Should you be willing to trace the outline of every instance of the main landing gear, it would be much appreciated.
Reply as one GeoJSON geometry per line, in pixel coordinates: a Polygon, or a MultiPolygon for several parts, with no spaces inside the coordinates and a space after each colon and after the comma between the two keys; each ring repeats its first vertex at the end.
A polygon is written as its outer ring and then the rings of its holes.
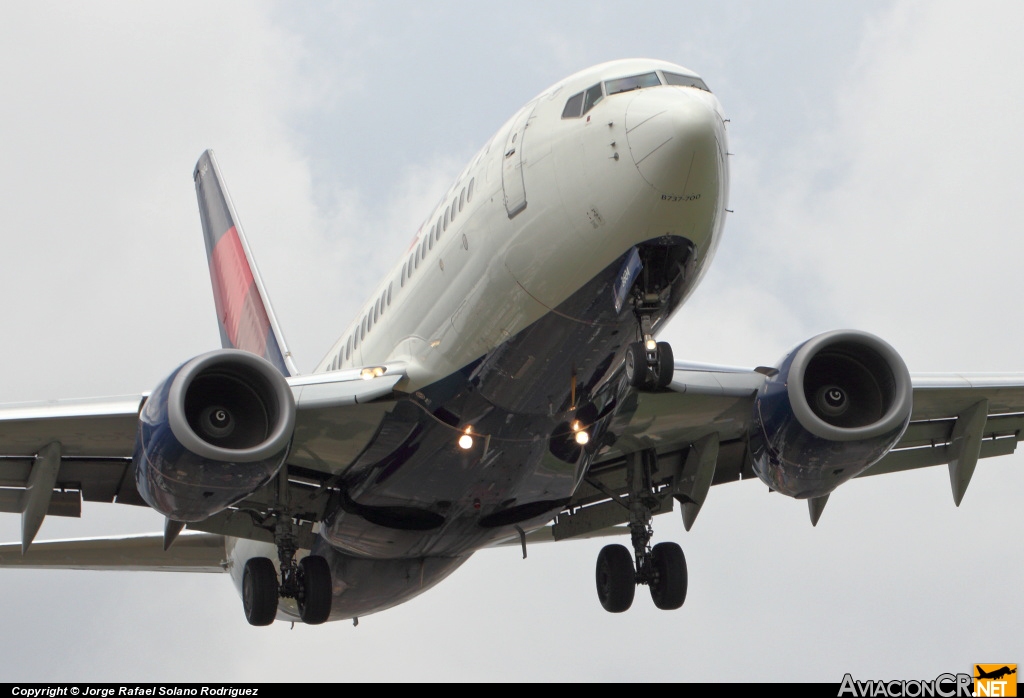
{"type": "Polygon", "coordinates": [[[295,598],[298,605],[301,621],[311,625],[320,624],[328,620],[331,611],[333,590],[331,571],[326,559],[320,556],[307,556],[296,563],[294,558],[296,551],[294,545],[278,542],[278,551],[281,571],[280,582],[273,562],[267,557],[250,558],[244,566],[242,590],[244,612],[247,620],[253,626],[263,626],[271,624],[276,616],[279,598],[295,598]]]}
{"type": "Polygon", "coordinates": [[[628,382],[633,387],[639,390],[664,389],[671,383],[674,369],[674,356],[670,345],[666,342],[656,342],[652,333],[650,313],[637,309],[643,341],[628,344],[625,360],[625,369],[628,382]]]}
{"type": "Polygon", "coordinates": [[[685,600],[687,588],[687,568],[682,549],[677,543],[663,542],[651,547],[650,543],[653,533],[651,522],[654,503],[651,476],[653,460],[657,456],[652,450],[627,456],[627,476],[629,483],[629,521],[633,550],[632,556],[625,546],[616,544],[604,547],[599,554],[596,567],[596,583],[599,600],[606,610],[618,614],[629,609],[634,599],[636,586],[642,584],[649,586],[654,605],[659,609],[670,610],[681,608],[685,600]]]}
{"type": "Polygon", "coordinates": [[[327,560],[321,556],[307,556],[296,563],[295,558],[298,548],[295,522],[287,512],[287,465],[279,477],[278,505],[281,509],[276,515],[273,532],[278,551],[280,579],[272,561],[265,557],[250,558],[246,563],[243,572],[242,588],[243,606],[247,621],[254,626],[270,625],[276,617],[280,597],[296,599],[301,621],[311,625],[320,624],[329,619],[333,595],[332,574],[327,560]]]}

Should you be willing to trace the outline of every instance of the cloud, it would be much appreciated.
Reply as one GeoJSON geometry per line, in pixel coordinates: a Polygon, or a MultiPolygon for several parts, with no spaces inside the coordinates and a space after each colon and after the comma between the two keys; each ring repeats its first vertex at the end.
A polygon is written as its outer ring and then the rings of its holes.
{"type": "MultiPolygon", "coordinates": [[[[295,10],[269,4],[193,4],[185,7],[28,5],[6,10],[0,33],[5,98],[0,104],[0,298],[4,298],[2,401],[151,389],[175,364],[218,344],[190,172],[201,150],[214,147],[287,335],[303,369],[317,361],[400,254],[466,159],[518,105],[566,72],[609,58],[641,53],[674,59],[702,71],[732,116],[733,197],[726,235],[711,273],[669,332],[679,358],[751,365],[769,362],[812,333],[837,326],[865,328],[895,343],[915,370],[1020,368],[1017,308],[1021,75],[1016,7],[901,3],[887,9],[816,11],[650,4],[624,24],[613,10],[528,8],[533,22],[509,21],[509,34],[494,34],[494,17],[464,17],[456,4],[406,16],[400,7],[295,10]]],[[[809,527],[805,507],[750,482],[715,488],[690,534],[674,514],[656,519],[657,539],[683,541],[692,574],[688,604],[678,614],[657,613],[640,593],[631,613],[612,617],[600,611],[591,585],[598,541],[532,547],[525,562],[514,548],[484,551],[428,595],[352,626],[248,628],[232,586],[221,576],[5,571],[0,666],[16,680],[227,680],[634,679],[811,678],[927,676],[1024,651],[1017,633],[984,630],[973,608],[998,602],[1013,617],[1019,595],[1014,575],[980,574],[976,563],[1017,542],[1020,458],[983,462],[960,510],[953,508],[942,469],[853,482],[834,494],[817,529],[809,527]],[[634,637],[645,637],[641,660],[631,660],[634,637]]],[[[150,511],[93,505],[80,520],[46,519],[41,538],[158,530],[163,522],[150,511]]],[[[17,516],[0,518],[0,534],[18,539],[17,516]]]]}

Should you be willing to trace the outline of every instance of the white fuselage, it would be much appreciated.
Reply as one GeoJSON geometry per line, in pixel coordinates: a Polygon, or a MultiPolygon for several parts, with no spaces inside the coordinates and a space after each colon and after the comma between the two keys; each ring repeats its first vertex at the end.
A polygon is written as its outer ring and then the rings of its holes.
{"type": "MultiPolygon", "coordinates": [[[[410,436],[409,463],[383,473],[367,463],[342,464],[354,475],[351,496],[359,505],[440,510],[446,523],[435,531],[391,531],[366,522],[348,508],[321,530],[324,544],[346,558],[335,565],[335,618],[365,614],[412,597],[443,578],[473,551],[513,532],[513,522],[532,529],[554,517],[542,505],[571,497],[592,455],[558,461],[544,446],[551,427],[577,409],[576,369],[584,371],[579,389],[586,398],[615,410],[609,382],[623,360],[623,335],[635,332],[632,311],[613,311],[609,283],[632,248],[656,240],[685,241],[685,258],[662,297],[672,299],[654,322],[657,329],[696,286],[715,252],[723,226],[729,190],[725,120],[718,100],[704,88],[667,84],[666,73],[696,78],[690,70],[666,62],[636,59],[602,64],[573,75],[541,93],[508,120],[470,162],[419,228],[409,249],[378,286],[357,317],[315,369],[317,373],[402,361],[409,377],[397,386],[420,414],[433,413],[442,394],[460,418],[488,426],[495,436],[486,459],[464,460],[449,437],[410,436]],[[355,572],[360,560],[367,561],[361,579],[381,590],[375,596],[349,602],[361,587],[338,576],[355,572]],[[653,84],[612,94],[607,81],[656,72],[653,84]],[[596,98],[570,116],[573,97],[599,85],[596,98]],[[526,503],[519,518],[500,519],[510,502],[526,503]],[[430,573],[425,566],[440,560],[455,561],[430,573]],[[403,588],[412,571],[419,576],[418,587],[403,588]],[[600,298],[586,299],[600,278],[600,298]],[[529,345],[529,356],[508,357],[529,345]],[[447,390],[461,379],[466,389],[447,390]],[[481,366],[469,379],[468,365],[481,366]],[[544,335],[559,345],[544,347],[544,335]]],[[[234,539],[227,545],[237,586],[244,560],[253,556],[277,557],[269,544],[234,539]]],[[[284,600],[280,617],[295,616],[294,603],[284,600]]]]}
{"type": "Polygon", "coordinates": [[[728,171],[725,122],[720,103],[711,93],[694,88],[665,85],[606,96],[581,118],[560,119],[567,98],[599,81],[657,69],[691,74],[689,70],[665,62],[636,59],[608,63],[585,70],[545,90],[510,118],[474,157],[424,221],[407,252],[374,291],[361,312],[316,368],[316,372],[394,361],[407,361],[413,387],[436,380],[469,363],[551,310],[632,245],[662,235],[683,235],[695,243],[702,273],[717,247],[727,205],[728,171]],[[507,161],[521,158],[526,206],[511,219],[508,213],[505,184],[516,175],[505,167],[507,161]],[[440,224],[440,237],[430,235],[440,224]],[[371,329],[363,330],[372,315],[371,329]],[[402,271],[412,266],[411,277],[402,271]]]}

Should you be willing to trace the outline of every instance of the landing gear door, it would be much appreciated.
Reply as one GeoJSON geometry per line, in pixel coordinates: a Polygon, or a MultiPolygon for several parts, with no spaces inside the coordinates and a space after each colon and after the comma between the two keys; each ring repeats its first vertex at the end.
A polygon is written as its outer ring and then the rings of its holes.
{"type": "Polygon", "coordinates": [[[516,117],[506,139],[505,147],[503,152],[502,179],[506,210],[509,218],[513,218],[526,208],[527,204],[523,171],[523,143],[529,120],[537,104],[533,103],[526,106],[516,117]]]}

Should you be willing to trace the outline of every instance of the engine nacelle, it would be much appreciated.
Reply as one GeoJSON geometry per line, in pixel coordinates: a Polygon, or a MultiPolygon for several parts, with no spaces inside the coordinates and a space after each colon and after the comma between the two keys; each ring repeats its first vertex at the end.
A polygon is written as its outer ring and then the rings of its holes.
{"type": "Polygon", "coordinates": [[[251,494],[277,473],[285,459],[294,429],[295,411],[294,397],[283,375],[266,360],[248,352],[226,349],[200,355],[179,367],[153,391],[141,410],[133,460],[138,490],[145,501],[155,510],[173,520],[187,522],[201,521],[251,494]]]}
{"type": "Polygon", "coordinates": [[[855,331],[835,331],[821,334],[798,346],[783,359],[778,372],[767,379],[755,399],[749,441],[754,471],[771,489],[798,499],[825,495],[847,480],[853,478],[883,457],[900,439],[910,420],[913,398],[910,375],[904,361],[890,345],[873,335],[855,331]]]}

